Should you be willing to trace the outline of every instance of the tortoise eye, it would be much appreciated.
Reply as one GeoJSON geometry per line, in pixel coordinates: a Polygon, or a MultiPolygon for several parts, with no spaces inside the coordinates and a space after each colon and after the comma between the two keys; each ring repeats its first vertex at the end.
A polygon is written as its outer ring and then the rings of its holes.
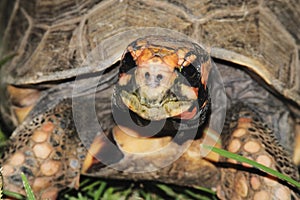
{"type": "Polygon", "coordinates": [[[121,61],[121,65],[119,71],[120,74],[124,73],[128,73],[131,69],[136,67],[136,63],[132,56],[130,52],[126,52],[121,61]]]}
{"type": "Polygon", "coordinates": [[[193,87],[198,87],[199,85],[201,75],[200,73],[195,66],[191,63],[190,65],[183,67],[182,66],[181,73],[181,74],[185,77],[189,84],[193,87]]]}

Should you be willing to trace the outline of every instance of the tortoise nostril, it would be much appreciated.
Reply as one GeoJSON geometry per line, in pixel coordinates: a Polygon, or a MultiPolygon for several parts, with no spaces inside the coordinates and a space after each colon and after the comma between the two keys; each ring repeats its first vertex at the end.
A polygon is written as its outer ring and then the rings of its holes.
{"type": "Polygon", "coordinates": [[[160,74],[159,73],[156,77],[157,80],[159,81],[163,79],[163,76],[160,74]]]}
{"type": "Polygon", "coordinates": [[[146,72],[145,74],[145,78],[148,79],[150,78],[150,76],[149,72],[146,72]]]}

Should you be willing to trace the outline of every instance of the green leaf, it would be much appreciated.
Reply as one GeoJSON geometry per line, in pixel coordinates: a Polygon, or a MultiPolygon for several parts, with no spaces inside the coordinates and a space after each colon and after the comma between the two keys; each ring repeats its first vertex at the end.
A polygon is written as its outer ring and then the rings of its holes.
{"type": "Polygon", "coordinates": [[[204,195],[197,194],[189,190],[185,190],[185,193],[189,195],[195,199],[204,200],[211,200],[211,198],[203,196],[204,195]]]}
{"type": "Polygon", "coordinates": [[[212,195],[216,195],[216,192],[208,188],[203,187],[199,186],[194,186],[195,189],[205,192],[212,195]]]}
{"type": "Polygon", "coordinates": [[[166,185],[161,184],[157,184],[157,187],[164,191],[165,193],[171,197],[175,197],[179,195],[178,194],[174,192],[172,188],[171,188],[166,185]]]}
{"type": "Polygon", "coordinates": [[[107,184],[104,182],[102,182],[99,187],[97,191],[95,193],[94,200],[96,200],[100,199],[101,196],[104,192],[104,190],[107,184]]]}
{"type": "Polygon", "coordinates": [[[35,200],[35,198],[32,190],[26,177],[24,173],[22,171],[21,176],[22,180],[24,185],[27,196],[29,200],[35,200]]]}
{"type": "Polygon", "coordinates": [[[5,190],[3,190],[3,194],[6,196],[10,197],[17,200],[23,200],[24,198],[24,196],[18,193],[13,192],[5,190]]]}
{"type": "Polygon", "coordinates": [[[94,190],[94,187],[102,183],[100,182],[102,181],[97,181],[93,183],[82,188],[82,191],[94,190]]]}
{"type": "Polygon", "coordinates": [[[227,151],[223,149],[221,149],[207,145],[203,144],[202,146],[207,149],[209,149],[216,153],[220,154],[222,156],[236,160],[240,162],[243,162],[253,166],[259,169],[276,177],[282,180],[284,180],[293,185],[299,188],[300,188],[300,183],[289,177],[277,171],[267,167],[254,161],[244,157],[227,151]]]}

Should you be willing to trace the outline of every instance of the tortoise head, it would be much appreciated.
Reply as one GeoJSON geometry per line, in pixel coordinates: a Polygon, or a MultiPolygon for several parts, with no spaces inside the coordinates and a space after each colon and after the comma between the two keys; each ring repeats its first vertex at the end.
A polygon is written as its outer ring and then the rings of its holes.
{"type": "Polygon", "coordinates": [[[179,41],[168,37],[156,36],[149,36],[144,38],[138,39],[129,45],[123,55],[120,63],[119,78],[114,94],[115,102],[119,108],[129,109],[144,119],[149,120],[160,120],[170,118],[192,119],[204,110],[209,107],[209,98],[207,86],[208,75],[211,67],[210,57],[206,51],[196,44],[188,41],[179,41]]]}

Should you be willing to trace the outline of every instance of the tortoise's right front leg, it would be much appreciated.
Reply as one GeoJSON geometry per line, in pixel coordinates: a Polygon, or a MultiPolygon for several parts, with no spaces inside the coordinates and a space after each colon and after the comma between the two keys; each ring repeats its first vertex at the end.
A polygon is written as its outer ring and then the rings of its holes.
{"type": "Polygon", "coordinates": [[[16,192],[24,194],[24,188],[20,174],[23,172],[29,181],[34,193],[38,199],[56,199],[59,191],[67,187],[78,187],[81,164],[86,154],[86,150],[81,143],[75,129],[72,119],[71,102],[66,100],[60,103],[54,108],[49,110],[44,113],[37,116],[22,123],[13,134],[5,151],[1,159],[0,164],[3,168],[3,186],[5,190],[16,192]]]}

